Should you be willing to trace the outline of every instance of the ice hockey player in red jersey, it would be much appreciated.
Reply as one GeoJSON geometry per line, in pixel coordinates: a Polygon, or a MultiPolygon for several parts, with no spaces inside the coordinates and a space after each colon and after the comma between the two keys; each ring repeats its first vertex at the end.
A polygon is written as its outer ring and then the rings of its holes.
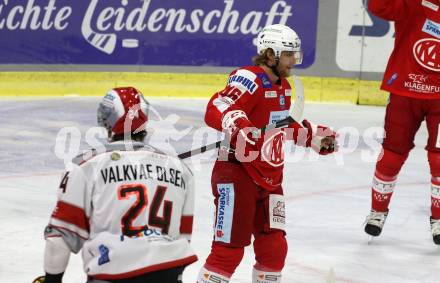
{"type": "MultiPolygon", "coordinates": [[[[254,236],[253,244],[256,261],[253,271],[253,283],[281,282],[281,274],[287,253],[287,244],[284,231],[285,213],[282,187],[284,155],[283,146],[285,139],[293,139],[302,146],[311,146],[317,132],[312,130],[312,124],[305,120],[300,124],[294,123],[287,129],[276,129],[261,136],[255,135],[256,129],[275,122],[288,116],[291,102],[292,89],[287,80],[294,66],[302,62],[301,42],[295,31],[284,25],[277,24],[264,27],[257,37],[258,55],[253,58],[254,66],[243,67],[233,71],[230,75],[225,88],[213,95],[207,106],[205,121],[209,126],[227,133],[231,139],[231,147],[225,161],[219,157],[214,166],[211,181],[216,209],[214,228],[214,238],[212,243],[211,252],[199,273],[198,283],[230,282],[230,278],[241,261],[244,253],[244,247],[251,243],[251,237],[254,236]]],[[[335,133],[324,127],[320,127],[328,136],[325,142],[317,147],[317,151],[324,155],[335,151],[335,133]]]]}
{"type": "Polygon", "coordinates": [[[71,252],[76,253],[82,249],[84,269],[88,277],[88,283],[101,282],[148,283],[181,283],[181,275],[185,267],[198,259],[189,245],[193,221],[194,183],[192,171],[180,160],[166,155],[142,142],[146,134],[145,127],[148,117],[148,104],[141,93],[133,87],[111,89],[100,102],[98,110],[98,123],[108,130],[110,142],[102,152],[93,151],[77,157],[72,168],[64,174],[58,192],[58,200],[45,231],[46,246],[44,260],[45,276],[37,278],[34,282],[61,283],[71,252]]]}
{"type": "Polygon", "coordinates": [[[440,117],[440,1],[436,0],[370,0],[368,8],[375,15],[385,20],[394,21],[396,33],[394,49],[389,59],[382,84],[381,89],[390,92],[389,102],[386,109],[385,122],[385,138],[383,142],[383,151],[377,162],[372,187],[372,210],[366,221],[365,232],[373,236],[380,235],[388,214],[388,208],[399,172],[414,144],[414,136],[425,119],[429,135],[426,147],[431,174],[431,229],[434,242],[440,246],[440,135],[439,131],[440,117]]]}

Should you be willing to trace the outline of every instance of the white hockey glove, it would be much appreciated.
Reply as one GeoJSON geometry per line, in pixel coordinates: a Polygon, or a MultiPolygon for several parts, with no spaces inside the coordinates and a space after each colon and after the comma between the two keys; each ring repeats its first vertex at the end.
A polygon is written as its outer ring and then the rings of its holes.
{"type": "Polygon", "coordinates": [[[222,121],[222,128],[227,131],[231,138],[231,142],[237,142],[239,134],[244,138],[245,142],[255,146],[260,135],[260,131],[252,125],[247,116],[245,112],[241,110],[230,110],[223,116],[222,121]]]}

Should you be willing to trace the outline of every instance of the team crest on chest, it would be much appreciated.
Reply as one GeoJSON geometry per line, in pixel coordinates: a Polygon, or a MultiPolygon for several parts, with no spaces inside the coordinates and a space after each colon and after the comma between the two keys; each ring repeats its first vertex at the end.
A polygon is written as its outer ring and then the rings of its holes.
{"type": "Polygon", "coordinates": [[[419,64],[420,65],[425,68],[436,72],[440,72],[440,39],[432,38],[423,38],[416,42],[413,47],[413,53],[414,57],[419,64]]]}

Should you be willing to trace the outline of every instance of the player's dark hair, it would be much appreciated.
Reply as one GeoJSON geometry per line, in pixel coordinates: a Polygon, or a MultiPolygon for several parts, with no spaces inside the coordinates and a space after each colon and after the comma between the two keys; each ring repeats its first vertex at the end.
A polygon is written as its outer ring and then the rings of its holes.
{"type": "Polygon", "coordinates": [[[272,49],[271,48],[267,48],[264,52],[260,54],[253,57],[252,60],[255,66],[266,65],[269,59],[268,55],[273,55],[274,53],[272,49]]]}

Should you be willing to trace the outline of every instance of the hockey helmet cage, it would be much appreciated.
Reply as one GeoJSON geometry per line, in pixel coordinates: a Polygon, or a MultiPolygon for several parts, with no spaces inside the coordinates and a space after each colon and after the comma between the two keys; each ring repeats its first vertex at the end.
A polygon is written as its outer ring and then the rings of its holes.
{"type": "Polygon", "coordinates": [[[98,125],[106,128],[110,133],[110,131],[115,135],[138,132],[144,130],[145,130],[148,119],[148,114],[149,104],[145,99],[140,91],[133,87],[122,87],[110,89],[100,103],[98,108],[97,115],[98,125]]]}
{"type": "Polygon", "coordinates": [[[271,48],[274,52],[276,58],[280,58],[282,51],[289,51],[294,53],[295,61],[295,65],[298,65],[302,63],[303,55],[301,48],[301,41],[299,37],[295,31],[289,27],[284,25],[279,24],[275,24],[264,27],[257,37],[257,50],[258,54],[262,54],[266,49],[271,48]]]}

